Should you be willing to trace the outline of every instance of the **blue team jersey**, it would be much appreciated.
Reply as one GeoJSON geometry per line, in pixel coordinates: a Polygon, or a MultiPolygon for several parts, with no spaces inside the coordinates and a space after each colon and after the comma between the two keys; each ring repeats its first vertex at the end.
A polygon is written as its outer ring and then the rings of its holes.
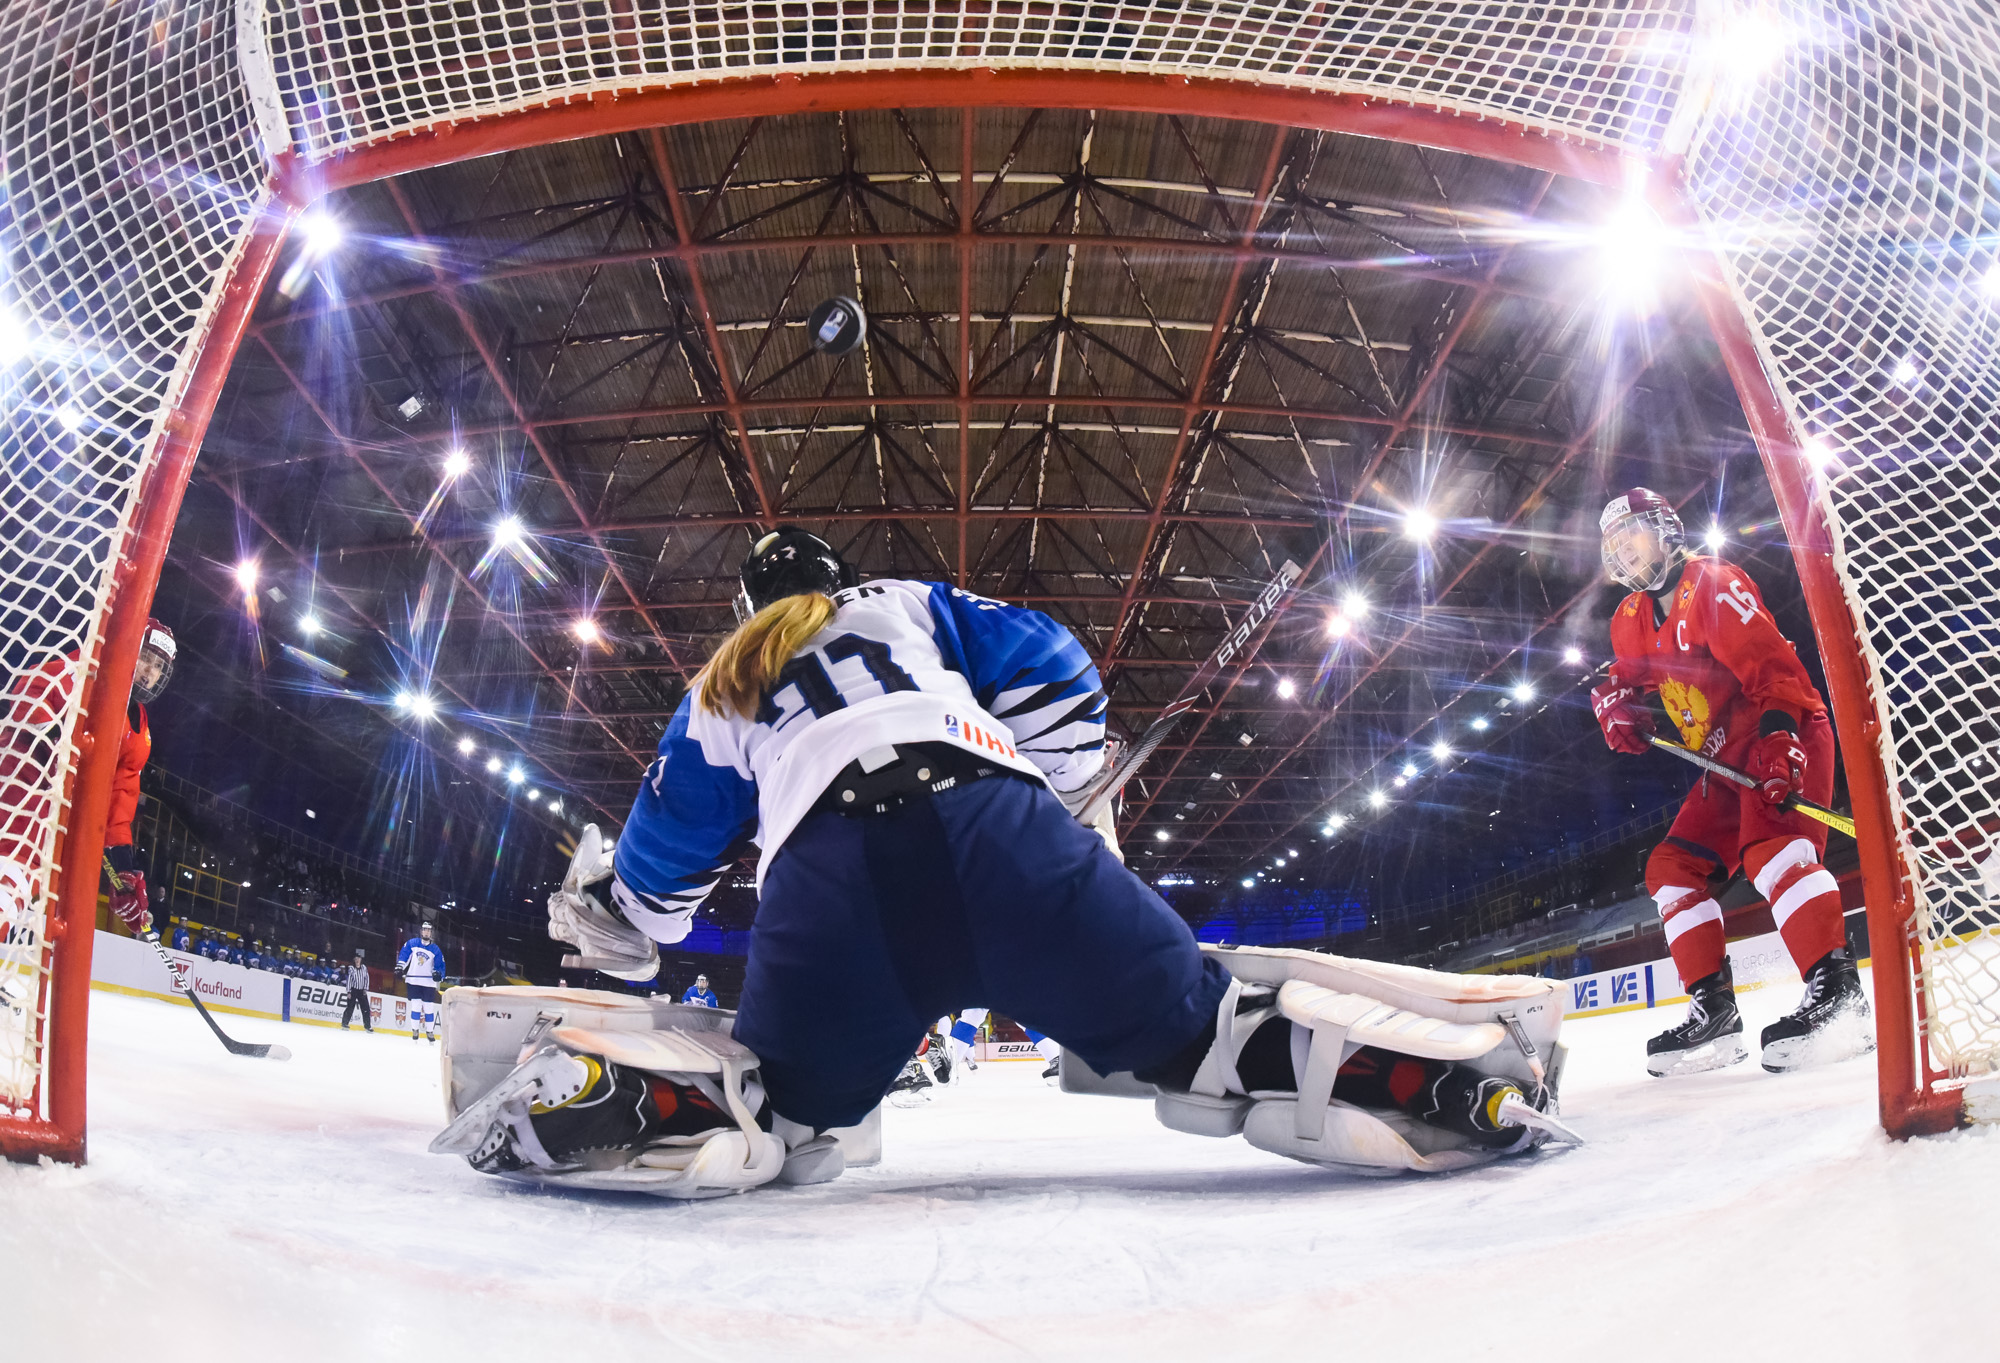
{"type": "Polygon", "coordinates": [[[758,882],[791,831],[847,764],[893,743],[946,743],[1043,781],[1064,798],[1083,793],[1102,766],[1106,701],[1097,671],[1080,644],[1062,625],[1042,614],[939,584],[890,579],[874,581],[835,593],[836,614],[782,670],[754,717],[714,716],[683,698],[650,766],[615,851],[620,906],[630,921],[660,942],[678,942],[690,928],[694,910],[751,841],[760,845],[758,882]]]}
{"type": "Polygon", "coordinates": [[[183,953],[190,952],[190,933],[184,928],[177,928],[174,933],[172,943],[174,949],[183,953]]]}
{"type": "Polygon", "coordinates": [[[681,1002],[685,1004],[697,1005],[712,1008],[718,1008],[719,1004],[715,994],[711,991],[701,990],[694,986],[690,986],[684,993],[681,1002]]]}
{"type": "Polygon", "coordinates": [[[444,949],[435,942],[425,943],[420,936],[414,936],[402,946],[397,963],[407,983],[434,987],[439,982],[444,964],[444,949]]]}

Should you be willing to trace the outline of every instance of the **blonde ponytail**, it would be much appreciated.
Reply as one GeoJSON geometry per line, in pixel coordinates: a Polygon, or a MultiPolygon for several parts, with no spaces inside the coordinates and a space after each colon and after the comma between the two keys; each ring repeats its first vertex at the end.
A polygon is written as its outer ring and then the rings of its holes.
{"type": "Polygon", "coordinates": [[[764,607],[729,636],[697,675],[693,683],[701,708],[714,715],[753,718],[764,694],[786,663],[831,620],[835,612],[834,602],[824,594],[813,592],[786,596],[764,607]]]}

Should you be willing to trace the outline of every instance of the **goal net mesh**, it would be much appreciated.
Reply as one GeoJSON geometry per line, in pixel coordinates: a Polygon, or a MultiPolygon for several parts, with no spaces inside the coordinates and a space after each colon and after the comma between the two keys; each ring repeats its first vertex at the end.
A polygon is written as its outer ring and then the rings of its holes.
{"type": "Polygon", "coordinates": [[[7,694],[0,704],[0,1116],[36,1116],[46,1057],[52,896],[63,851],[67,792],[78,750],[76,725],[96,656],[114,575],[142,480],[227,262],[250,224],[268,178],[239,77],[233,9],[95,0],[0,6],[0,463],[0,650],[7,694]]]}
{"type": "Polygon", "coordinates": [[[1727,264],[1780,392],[1831,453],[1821,485],[1875,684],[1882,743],[1916,876],[1932,1054],[1956,1073],[1991,1068],[2000,1049],[1994,898],[1978,867],[1995,853],[1996,575],[1992,546],[2000,492],[1990,440],[1996,407],[1993,191],[1984,175],[1997,51],[1990,17],[1973,2],[1882,7],[1780,0],[1756,7],[1788,39],[1771,66],[1688,117],[1690,56],[1729,8],[1682,0],[1572,4],[1167,0],[1123,4],[1025,0],[790,0],[732,5],[588,0],[48,0],[0,7],[0,582],[0,637],[10,694],[0,733],[0,1113],[33,1109],[44,1060],[49,906],[84,688],[138,490],[238,251],[269,194],[267,150],[304,166],[420,129],[605,94],[776,72],[986,67],[1216,77],[1411,104],[1652,159],[1691,128],[1689,176],[1697,211],[1723,235],[1727,264]]]}
{"type": "Polygon", "coordinates": [[[1987,5],[1900,0],[1895,6],[1789,3],[1760,9],[1778,41],[1770,68],[1718,73],[1714,97],[1688,161],[1690,198],[1722,239],[1734,284],[1800,430],[1833,531],[1837,570],[1860,625],[1891,803],[1898,810],[1917,929],[1926,1035],[1932,1065],[1951,1077],[2000,1069],[2000,460],[2000,254],[2000,28],[1987,5]]]}

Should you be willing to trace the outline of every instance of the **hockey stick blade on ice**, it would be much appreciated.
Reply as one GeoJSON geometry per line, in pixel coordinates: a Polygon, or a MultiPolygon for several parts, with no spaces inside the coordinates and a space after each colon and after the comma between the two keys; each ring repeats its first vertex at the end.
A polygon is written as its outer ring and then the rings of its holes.
{"type": "MultiPolygon", "coordinates": [[[[286,1061],[292,1057],[289,1048],[277,1043],[247,1043],[234,1040],[224,1033],[192,987],[192,983],[183,983],[181,975],[162,943],[158,933],[148,932],[141,938],[153,947],[167,971],[173,987],[184,993],[208,1027],[230,1053],[247,1057],[286,1061]]],[[[114,888],[122,890],[124,886],[123,878],[111,866],[107,857],[105,870],[114,888]]]]}
{"type": "Polygon", "coordinates": [[[1161,743],[1220,673],[1248,647],[1252,635],[1297,588],[1304,572],[1297,563],[1288,559],[1274,578],[1251,603],[1249,608],[1223,641],[1218,650],[1197,669],[1177,697],[1122,755],[1087,797],[1076,816],[1082,823],[1092,824],[1135,771],[1161,743]]]}
{"type": "MultiPolygon", "coordinates": [[[[1654,734],[1647,737],[1653,746],[1669,752],[1708,772],[1748,788],[1756,788],[1761,784],[1747,774],[1654,734]]],[[[1852,838],[1856,836],[1855,824],[1852,817],[1794,795],[1783,801],[1782,807],[1796,811],[1852,838]]]]}

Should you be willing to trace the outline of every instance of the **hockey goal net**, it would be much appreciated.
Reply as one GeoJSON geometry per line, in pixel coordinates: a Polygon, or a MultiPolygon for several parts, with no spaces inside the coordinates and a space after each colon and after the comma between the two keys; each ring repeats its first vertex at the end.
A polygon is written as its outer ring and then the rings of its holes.
{"type": "Polygon", "coordinates": [[[83,741],[118,724],[152,587],[191,459],[249,308],[298,202],[371,176],[542,141],[668,121],[923,98],[972,105],[1011,99],[992,74],[1041,76],[1033,97],[1084,106],[1267,117],[1274,91],[1312,125],[1522,159],[1615,180],[1642,166],[1713,235],[1704,263],[1714,318],[1783,504],[1829,671],[1863,838],[1864,870],[1882,999],[1884,1123],[1905,1133],[1957,1114],[1956,1083],[2000,1066],[2000,917],[1993,885],[2000,811],[1995,435],[1996,201],[1985,174],[2000,64],[1993,17],[1971,0],[1894,6],[1645,0],[1590,4],[1184,0],[788,0],[733,5],[590,0],[47,0],[0,9],[0,478],[0,636],[10,697],[0,728],[0,1149],[82,1157],[83,1034],[110,744],[83,741]],[[71,681],[26,697],[35,676],[68,667],[71,681]]]}

